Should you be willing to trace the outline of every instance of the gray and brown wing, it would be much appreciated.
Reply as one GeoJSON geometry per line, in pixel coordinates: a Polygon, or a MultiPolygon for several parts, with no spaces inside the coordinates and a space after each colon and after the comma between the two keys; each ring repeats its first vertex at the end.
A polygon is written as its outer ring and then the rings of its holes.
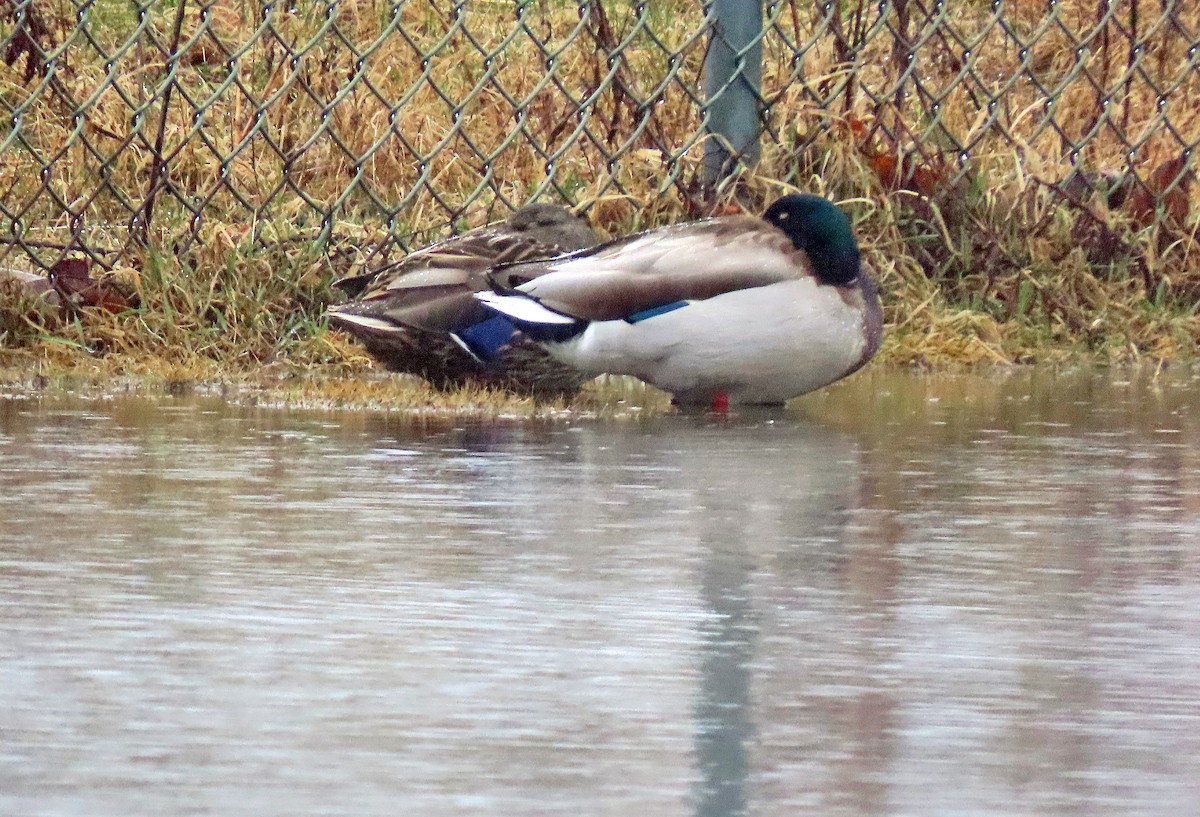
{"type": "Polygon", "coordinates": [[[615,241],[592,250],[545,261],[518,264],[493,271],[489,277],[495,291],[524,295],[556,312],[583,320],[616,320],[677,302],[711,298],[724,293],[786,281],[812,274],[808,259],[778,228],[752,216],[732,216],[656,230],[615,241]]]}

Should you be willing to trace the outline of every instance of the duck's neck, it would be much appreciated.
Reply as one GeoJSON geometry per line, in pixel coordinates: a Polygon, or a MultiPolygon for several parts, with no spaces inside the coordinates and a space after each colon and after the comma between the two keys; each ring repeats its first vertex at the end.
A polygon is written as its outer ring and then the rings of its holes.
{"type": "Polygon", "coordinates": [[[825,283],[841,286],[849,285],[858,279],[861,267],[860,251],[854,245],[847,247],[833,247],[810,252],[809,256],[818,278],[825,283]]]}

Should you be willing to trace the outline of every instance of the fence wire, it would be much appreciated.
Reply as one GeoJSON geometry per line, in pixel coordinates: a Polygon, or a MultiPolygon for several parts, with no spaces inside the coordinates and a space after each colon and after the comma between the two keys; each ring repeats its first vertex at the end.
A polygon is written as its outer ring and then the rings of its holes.
{"type": "Polygon", "coordinates": [[[728,45],[736,76],[703,79],[705,56],[713,39],[725,45],[714,7],[691,0],[571,3],[564,0],[351,0],[316,2],[65,0],[0,0],[5,67],[0,66],[0,263],[45,266],[81,252],[107,267],[151,245],[183,253],[217,231],[248,241],[329,237],[347,225],[375,224],[402,241],[417,230],[483,221],[533,198],[583,203],[619,201],[645,209],[670,196],[691,201],[709,194],[702,172],[710,125],[723,93],[754,94],[763,144],[758,172],[803,187],[815,172],[841,172],[866,191],[932,194],[931,187],[970,184],[985,189],[1033,179],[1076,201],[1101,195],[1109,205],[1132,200],[1147,227],[1168,223],[1192,231],[1193,157],[1200,132],[1200,5],[1188,0],[828,0],[766,3],[759,35],[728,45]],[[757,68],[761,84],[744,81],[757,68]]]}

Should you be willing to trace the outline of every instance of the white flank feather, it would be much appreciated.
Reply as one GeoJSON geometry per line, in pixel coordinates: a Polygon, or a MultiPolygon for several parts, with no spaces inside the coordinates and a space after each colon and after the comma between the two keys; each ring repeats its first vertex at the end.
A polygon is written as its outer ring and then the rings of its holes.
{"type": "Polygon", "coordinates": [[[845,302],[837,289],[807,278],[722,294],[633,324],[621,320],[592,322],[584,332],[568,341],[546,345],[553,356],[586,372],[634,375],[670,392],[687,403],[715,390],[726,392],[734,403],[777,403],[814,390],[841,378],[857,364],[866,346],[861,311],[845,302]]]}

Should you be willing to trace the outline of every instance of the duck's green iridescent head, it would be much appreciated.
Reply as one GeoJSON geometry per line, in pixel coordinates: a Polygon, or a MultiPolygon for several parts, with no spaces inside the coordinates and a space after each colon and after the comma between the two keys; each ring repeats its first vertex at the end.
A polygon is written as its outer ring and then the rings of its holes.
{"type": "Polygon", "coordinates": [[[792,241],[795,247],[805,252],[811,261],[814,272],[823,283],[842,286],[852,283],[857,279],[860,269],[860,254],[848,217],[830,201],[822,197],[806,194],[789,194],[777,200],[764,213],[763,218],[783,231],[792,241]]]}

